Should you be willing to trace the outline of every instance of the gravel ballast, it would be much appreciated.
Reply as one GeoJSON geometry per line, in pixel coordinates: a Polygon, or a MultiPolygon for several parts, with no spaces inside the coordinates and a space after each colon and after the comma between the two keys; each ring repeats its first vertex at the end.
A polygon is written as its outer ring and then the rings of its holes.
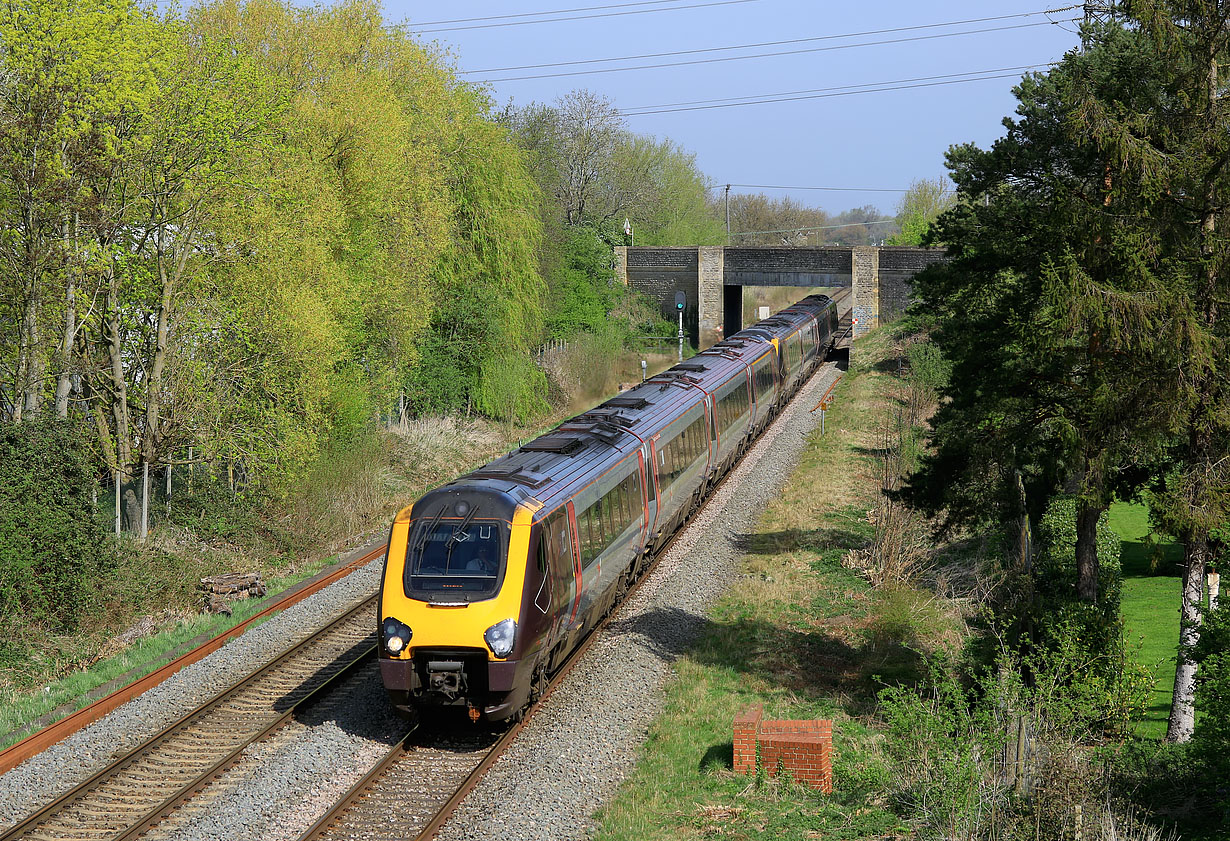
{"type": "Polygon", "coordinates": [[[567,675],[505,755],[499,759],[442,830],[439,839],[499,839],[503,841],[587,837],[595,829],[591,816],[611,797],[632,768],[663,698],[662,688],[675,659],[683,653],[705,623],[705,609],[738,578],[741,556],[735,538],[751,528],[792,471],[820,417],[809,410],[838,376],[834,366],[825,366],[812,378],[674,542],[644,584],[620,610],[584,659],[567,675]]]}
{"type": "Polygon", "coordinates": [[[106,765],[120,750],[132,748],[294,644],[308,637],[344,612],[375,593],[383,563],[382,559],[372,562],[330,586],[270,618],[202,660],[179,671],[169,679],[91,725],[0,776],[0,828],[7,829],[106,765]]]}
{"type": "MultiPolygon", "coordinates": [[[[749,530],[792,471],[820,415],[809,411],[838,375],[831,364],[819,370],[672,545],[632,599],[622,607],[583,660],[566,677],[441,831],[442,839],[531,839],[584,837],[593,832],[592,816],[631,771],[662,698],[662,689],[674,662],[705,624],[705,610],[738,576],[741,556],[736,537],[749,530]]],[[[151,836],[193,841],[244,838],[294,839],[383,754],[400,725],[391,713],[377,675],[367,671],[351,681],[341,702],[329,701],[264,742],[247,749],[244,758],[203,801],[151,836]]],[[[10,826],[102,766],[119,748],[132,746],[376,591],[382,561],[376,561],[270,620],[103,719],[0,777],[0,829],[10,826]]]]}

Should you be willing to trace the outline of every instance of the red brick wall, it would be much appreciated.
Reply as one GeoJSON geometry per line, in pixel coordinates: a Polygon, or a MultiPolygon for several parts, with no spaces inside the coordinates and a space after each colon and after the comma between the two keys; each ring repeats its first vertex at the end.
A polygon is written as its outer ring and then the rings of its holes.
{"type": "Polygon", "coordinates": [[[743,708],[735,717],[733,726],[734,750],[733,767],[736,772],[754,772],[756,767],[757,745],[757,736],[763,712],[763,705],[754,705],[743,708]]]}
{"type": "Polygon", "coordinates": [[[758,705],[742,709],[734,721],[734,769],[738,772],[752,772],[757,768],[757,752],[760,766],[770,776],[775,776],[780,766],[795,781],[828,793],[832,792],[832,720],[762,720],[762,706],[758,705]]]}

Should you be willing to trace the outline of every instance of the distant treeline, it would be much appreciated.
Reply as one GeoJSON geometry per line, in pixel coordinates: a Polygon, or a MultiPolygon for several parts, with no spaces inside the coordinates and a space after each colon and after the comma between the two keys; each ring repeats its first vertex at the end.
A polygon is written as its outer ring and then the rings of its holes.
{"type": "MultiPolygon", "coordinates": [[[[379,414],[469,412],[524,422],[544,409],[549,385],[528,351],[545,340],[598,332],[614,342],[634,331],[661,332],[654,310],[610,285],[611,245],[624,243],[624,219],[631,220],[637,244],[718,244],[727,241],[723,208],[690,154],[673,143],[630,133],[611,102],[582,90],[553,103],[496,109],[484,89],[463,83],[445,57],[384,21],[377,3],[359,0],[305,10],[279,0],[206,2],[182,12],[126,0],[17,0],[0,11],[0,416],[13,423],[48,413],[74,420],[87,438],[99,475],[139,476],[144,466],[193,460],[242,465],[249,480],[275,492],[302,473],[327,443],[353,434],[379,414]]],[[[788,228],[786,214],[759,214],[765,225],[788,228]]]]}

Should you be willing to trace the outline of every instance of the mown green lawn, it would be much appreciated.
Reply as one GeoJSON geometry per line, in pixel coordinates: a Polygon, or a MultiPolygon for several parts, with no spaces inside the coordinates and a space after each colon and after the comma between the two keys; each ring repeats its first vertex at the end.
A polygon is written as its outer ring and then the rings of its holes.
{"type": "Polygon", "coordinates": [[[1122,540],[1122,561],[1124,576],[1121,607],[1130,644],[1139,647],[1134,651],[1138,661],[1154,671],[1155,681],[1150,704],[1136,731],[1141,735],[1159,740],[1164,736],[1170,707],[1175,671],[1175,654],[1179,630],[1179,601],[1181,582],[1177,567],[1182,560],[1182,547],[1166,535],[1151,534],[1147,506],[1136,503],[1116,502],[1109,511],[1110,526],[1122,540]]]}

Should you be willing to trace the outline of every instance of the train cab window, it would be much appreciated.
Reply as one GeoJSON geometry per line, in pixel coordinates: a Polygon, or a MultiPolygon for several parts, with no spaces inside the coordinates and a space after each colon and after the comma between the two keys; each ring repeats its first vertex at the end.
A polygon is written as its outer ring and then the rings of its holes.
{"type": "Polygon", "coordinates": [[[505,565],[508,525],[500,521],[474,519],[469,521],[432,520],[420,519],[413,527],[408,541],[404,577],[405,592],[408,597],[430,597],[434,594],[454,594],[465,601],[486,598],[496,593],[505,565]]]}

